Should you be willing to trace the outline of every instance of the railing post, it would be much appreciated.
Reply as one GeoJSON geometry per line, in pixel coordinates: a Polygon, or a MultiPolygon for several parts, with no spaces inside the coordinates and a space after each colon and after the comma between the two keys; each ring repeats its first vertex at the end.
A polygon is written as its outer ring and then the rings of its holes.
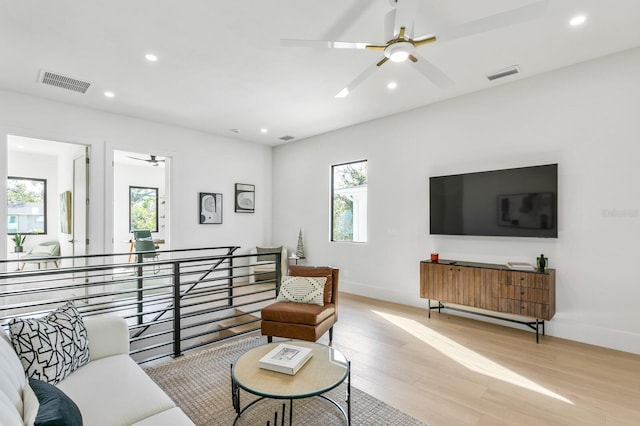
{"type": "Polygon", "coordinates": [[[173,306],[174,310],[173,315],[174,334],[173,351],[173,356],[176,357],[181,356],[181,302],[180,279],[180,267],[179,262],[173,262],[173,306]]]}
{"type": "Polygon", "coordinates": [[[137,256],[137,292],[137,312],[138,310],[137,321],[138,325],[143,324],[143,311],[144,307],[143,288],[143,265],[142,267],[143,259],[143,254],[139,253],[137,256]]]}
{"type": "MultiPolygon", "coordinates": [[[[229,266],[228,273],[228,306],[233,306],[233,298],[234,294],[233,283],[233,259],[234,258],[230,257],[228,259],[228,268],[229,266]]],[[[228,249],[228,253],[229,257],[233,253],[232,249],[228,249]]]]}
{"type": "Polygon", "coordinates": [[[282,272],[283,272],[281,267],[282,263],[282,252],[280,252],[276,254],[276,266],[275,264],[276,275],[275,280],[276,278],[276,295],[280,294],[279,293],[281,282],[282,276],[282,272]]]}

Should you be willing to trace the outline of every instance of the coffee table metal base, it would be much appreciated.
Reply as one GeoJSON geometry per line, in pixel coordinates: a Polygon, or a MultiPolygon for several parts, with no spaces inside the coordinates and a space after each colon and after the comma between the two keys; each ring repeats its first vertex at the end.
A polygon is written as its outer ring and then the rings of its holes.
{"type": "MultiPolygon", "coordinates": [[[[289,400],[289,408],[288,413],[289,421],[288,425],[293,425],[293,403],[294,399],[298,399],[314,397],[319,397],[333,404],[342,414],[345,419],[347,425],[351,426],[351,408],[350,375],[350,361],[348,361],[348,373],[346,381],[346,397],[347,411],[339,403],[323,394],[308,396],[297,398],[281,398],[289,400]]],[[[235,426],[240,419],[242,414],[254,405],[265,399],[277,399],[272,397],[261,397],[251,402],[243,408],[241,407],[240,394],[240,387],[233,377],[233,373],[231,376],[232,390],[232,398],[233,406],[237,414],[233,424],[235,426]]],[[[285,404],[283,403],[281,419],[281,426],[285,426],[285,404]]],[[[274,426],[277,426],[277,412],[275,412],[274,426]]]]}

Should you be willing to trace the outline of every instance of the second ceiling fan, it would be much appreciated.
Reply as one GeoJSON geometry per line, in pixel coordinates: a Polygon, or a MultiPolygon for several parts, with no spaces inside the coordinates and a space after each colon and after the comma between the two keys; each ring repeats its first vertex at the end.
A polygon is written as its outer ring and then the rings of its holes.
{"type": "Polygon", "coordinates": [[[414,22],[418,4],[418,0],[390,0],[391,5],[395,7],[387,14],[385,21],[385,33],[391,38],[385,43],[352,42],[311,40],[281,39],[281,46],[376,50],[384,52],[384,57],[376,63],[368,67],[334,96],[339,97],[345,97],[381,66],[389,60],[396,62],[411,61],[417,70],[438,87],[445,88],[451,86],[454,82],[436,66],[417,53],[416,48],[436,41],[441,42],[469,36],[528,21],[544,16],[547,8],[548,0],[537,1],[528,5],[510,10],[473,21],[435,33],[414,37],[414,22]]]}
{"type": "Polygon", "coordinates": [[[159,163],[164,163],[166,159],[158,159],[156,155],[149,155],[149,158],[143,158],[128,156],[129,158],[149,163],[154,167],[159,165],[159,163]]]}

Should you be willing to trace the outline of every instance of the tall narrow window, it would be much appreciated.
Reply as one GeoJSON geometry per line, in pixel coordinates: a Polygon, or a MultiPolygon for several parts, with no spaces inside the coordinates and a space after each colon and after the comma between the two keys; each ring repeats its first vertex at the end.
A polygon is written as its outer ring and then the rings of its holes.
{"type": "Polygon", "coordinates": [[[47,221],[46,212],[47,204],[46,179],[15,177],[8,177],[7,185],[8,191],[7,195],[8,207],[8,234],[47,234],[47,221]]]}
{"type": "Polygon", "coordinates": [[[367,242],[367,160],[332,166],[332,241],[367,242]]]}
{"type": "Polygon", "coordinates": [[[149,230],[152,232],[158,232],[158,188],[148,187],[143,187],[129,186],[130,197],[129,212],[130,232],[137,230],[149,230]]]}

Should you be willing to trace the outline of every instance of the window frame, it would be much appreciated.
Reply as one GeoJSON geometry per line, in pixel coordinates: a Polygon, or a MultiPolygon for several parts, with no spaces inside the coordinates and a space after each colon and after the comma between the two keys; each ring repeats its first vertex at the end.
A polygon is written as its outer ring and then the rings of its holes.
{"type": "Polygon", "coordinates": [[[144,230],[142,229],[138,229],[133,227],[132,216],[132,192],[134,189],[143,190],[152,190],[155,194],[155,229],[148,229],[152,232],[158,232],[159,228],[159,187],[151,187],[131,185],[129,187],[129,204],[128,202],[129,210],[129,231],[130,233],[137,230],[144,230]]]}
{"type": "MultiPolygon", "coordinates": [[[[47,179],[41,178],[36,178],[13,176],[7,176],[7,202],[10,200],[8,198],[9,184],[9,180],[17,180],[37,182],[41,182],[43,186],[43,212],[41,216],[43,216],[43,231],[39,232],[35,231],[23,232],[18,229],[16,232],[10,232],[7,227],[7,235],[14,235],[18,234],[25,235],[47,235],[48,231],[48,217],[47,210],[48,212],[47,193],[47,179]]],[[[8,210],[7,211],[7,219],[14,215],[9,213],[8,210]]],[[[7,210],[10,205],[7,203],[7,210]]]]}
{"type": "MultiPolygon", "coordinates": [[[[340,240],[335,238],[334,217],[335,219],[335,171],[337,167],[345,166],[353,164],[362,163],[366,163],[367,171],[367,184],[366,182],[367,194],[368,192],[368,182],[369,178],[368,171],[368,159],[362,159],[358,160],[335,164],[331,165],[331,208],[330,213],[331,217],[330,222],[330,242],[342,243],[365,244],[368,242],[368,230],[366,231],[367,235],[365,241],[353,241],[353,236],[351,240],[340,240]]],[[[368,210],[366,214],[368,218],[368,210]]],[[[367,210],[368,208],[368,201],[367,203],[367,210]]]]}

